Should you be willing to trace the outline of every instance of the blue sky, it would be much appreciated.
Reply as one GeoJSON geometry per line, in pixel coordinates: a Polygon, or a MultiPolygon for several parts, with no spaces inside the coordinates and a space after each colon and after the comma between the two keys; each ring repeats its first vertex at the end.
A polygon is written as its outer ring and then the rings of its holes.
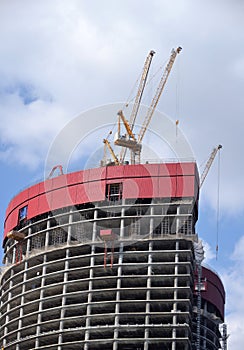
{"type": "MultiPolygon", "coordinates": [[[[244,330],[240,328],[244,313],[244,301],[241,293],[244,288],[244,260],[243,256],[244,240],[243,220],[244,216],[244,192],[242,184],[244,140],[243,136],[244,126],[243,109],[244,66],[243,27],[244,5],[242,1],[209,0],[205,1],[191,0],[114,1],[110,0],[98,1],[59,0],[35,2],[27,0],[2,0],[0,6],[0,157],[1,184],[0,221],[3,229],[4,213],[10,198],[24,187],[43,177],[48,150],[58,133],[76,116],[85,111],[104,105],[126,101],[133,86],[140,73],[147,53],[152,49],[156,51],[151,74],[157,73],[157,67],[166,62],[172,49],[180,45],[183,49],[176,62],[158,107],[160,111],[165,113],[174,120],[180,119],[179,126],[191,145],[199,165],[206,161],[211,152],[219,143],[223,144],[221,155],[219,247],[218,259],[215,258],[216,234],[217,176],[217,159],[214,163],[201,191],[199,212],[198,233],[205,243],[207,262],[222,276],[227,292],[226,319],[230,333],[229,348],[241,350],[244,330]],[[235,301],[239,299],[238,308],[235,301]]],[[[99,133],[90,135],[80,149],[80,158],[74,155],[76,166],[83,163],[89,151],[103,146],[99,133]]],[[[86,127],[92,131],[98,128],[102,132],[107,120],[86,120],[86,127]]],[[[156,83],[152,83],[144,103],[149,103],[156,83]]]]}

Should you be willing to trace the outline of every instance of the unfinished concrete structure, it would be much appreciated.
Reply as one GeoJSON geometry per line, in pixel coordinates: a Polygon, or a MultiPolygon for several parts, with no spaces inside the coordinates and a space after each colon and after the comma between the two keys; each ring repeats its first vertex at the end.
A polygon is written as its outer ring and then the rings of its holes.
{"type": "Polygon", "coordinates": [[[1,281],[1,327],[0,340],[5,350],[47,349],[51,350],[84,349],[128,350],[185,349],[220,349],[219,324],[223,322],[225,295],[221,279],[212,271],[203,267],[201,279],[201,304],[197,303],[196,269],[194,243],[198,241],[195,229],[198,213],[198,200],[199,182],[196,163],[181,163],[110,166],[63,175],[32,186],[18,194],[9,204],[6,215],[4,239],[4,266],[1,281]],[[200,314],[198,330],[197,319],[200,314]]]}

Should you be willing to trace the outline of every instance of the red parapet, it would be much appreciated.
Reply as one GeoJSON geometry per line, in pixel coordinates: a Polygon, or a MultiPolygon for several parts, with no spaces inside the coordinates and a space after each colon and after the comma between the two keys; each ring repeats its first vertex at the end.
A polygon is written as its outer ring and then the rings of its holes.
{"type": "Polygon", "coordinates": [[[160,164],[144,164],[103,167],[81,171],[59,176],[45,181],[30,187],[16,195],[9,204],[6,214],[4,233],[4,239],[7,233],[18,226],[19,212],[24,206],[28,206],[27,215],[27,220],[52,210],[74,205],[103,201],[106,197],[106,188],[107,184],[116,183],[121,184],[122,191],[122,195],[121,199],[154,198],[175,198],[190,197],[198,199],[199,183],[198,171],[195,163],[162,163],[160,164]]]}

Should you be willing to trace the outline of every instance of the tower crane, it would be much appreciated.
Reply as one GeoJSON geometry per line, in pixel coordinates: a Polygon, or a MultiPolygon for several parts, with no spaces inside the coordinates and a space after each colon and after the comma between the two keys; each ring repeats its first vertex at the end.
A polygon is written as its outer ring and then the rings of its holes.
{"type": "Polygon", "coordinates": [[[200,185],[199,187],[201,188],[209,171],[214,160],[216,155],[218,152],[222,147],[223,146],[219,144],[217,147],[215,147],[211,153],[209,158],[201,175],[200,180],[200,185]]]}
{"type": "MultiPolygon", "coordinates": [[[[167,64],[162,77],[159,84],[154,97],[148,110],[137,139],[136,140],[132,131],[135,121],[139,106],[138,106],[136,114],[132,114],[132,124],[130,125],[126,120],[124,116],[122,110],[118,113],[124,124],[127,131],[127,135],[123,136],[120,135],[120,126],[118,126],[118,131],[117,138],[114,142],[116,145],[128,148],[131,150],[131,164],[140,163],[140,158],[142,143],[143,138],[152,118],[154,112],[161,96],[177,55],[182,50],[181,46],[176,49],[177,50],[173,49],[171,53],[170,58],[167,64]]],[[[139,98],[138,101],[140,101],[144,88],[138,91],[139,98]]],[[[147,78],[149,67],[150,69],[150,63],[149,65],[145,65],[147,72],[145,79],[147,78]]]]}
{"type": "MultiPolygon", "coordinates": [[[[122,120],[124,124],[127,131],[127,133],[126,137],[128,140],[130,136],[134,138],[132,133],[134,125],[138,112],[143,94],[148,76],[149,70],[151,65],[152,59],[155,53],[155,51],[151,50],[148,55],[144,64],[137,93],[130,117],[130,121],[128,122],[123,115],[122,111],[121,110],[118,114],[119,116],[122,120]],[[128,128],[128,124],[129,126],[129,131],[128,128]]],[[[127,148],[126,146],[122,148],[120,155],[120,162],[122,162],[123,163],[125,156],[127,148]]],[[[119,123],[118,128],[118,135],[120,135],[120,123],[119,123]]],[[[120,118],[119,121],[117,121],[120,122],[120,118]]]]}
{"type": "Polygon", "coordinates": [[[154,97],[149,108],[141,129],[138,136],[138,143],[141,143],[152,117],[160,98],[163,91],[169,75],[173,66],[175,60],[177,55],[181,52],[182,48],[178,47],[176,50],[172,50],[170,58],[167,64],[162,77],[159,84],[154,97]]]}

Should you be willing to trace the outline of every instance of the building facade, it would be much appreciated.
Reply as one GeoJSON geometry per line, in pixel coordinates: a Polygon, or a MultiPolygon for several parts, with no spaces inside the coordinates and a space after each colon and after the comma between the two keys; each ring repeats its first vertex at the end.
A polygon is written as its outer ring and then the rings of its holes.
{"type": "Polygon", "coordinates": [[[198,202],[199,182],[196,163],[179,163],[112,166],[86,170],[59,176],[28,188],[14,197],[7,208],[3,240],[4,258],[1,280],[1,297],[0,340],[5,350],[47,349],[54,350],[83,349],[130,350],[183,349],[221,349],[219,326],[224,320],[225,292],[220,278],[211,270],[203,267],[199,282],[196,275],[195,245],[198,241],[195,226],[198,215],[198,202]]]}

